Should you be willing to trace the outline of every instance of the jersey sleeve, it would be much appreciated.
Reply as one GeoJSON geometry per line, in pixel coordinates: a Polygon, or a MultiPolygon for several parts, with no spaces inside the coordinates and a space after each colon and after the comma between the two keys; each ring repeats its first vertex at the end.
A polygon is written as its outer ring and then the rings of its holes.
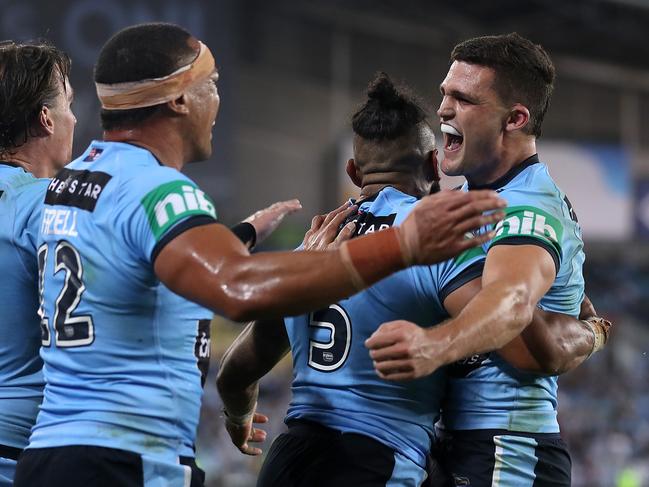
{"type": "Polygon", "coordinates": [[[439,300],[442,305],[447,297],[453,292],[474,279],[482,276],[486,255],[482,247],[479,246],[468,250],[456,257],[443,263],[438,265],[436,274],[439,300]]]}
{"type": "Polygon", "coordinates": [[[125,239],[130,248],[143,260],[152,264],[165,245],[184,232],[195,227],[216,222],[217,215],[213,201],[191,180],[177,171],[167,168],[159,168],[146,184],[134,181],[124,184],[120,207],[124,217],[124,227],[125,239]]]}
{"type": "Polygon", "coordinates": [[[487,245],[487,250],[497,245],[537,245],[548,251],[553,259],[557,273],[560,266],[562,255],[562,248],[561,244],[564,231],[564,219],[559,201],[556,196],[542,192],[523,191],[516,189],[509,189],[499,194],[507,201],[508,205],[504,210],[505,218],[495,226],[495,236],[487,245]]]}

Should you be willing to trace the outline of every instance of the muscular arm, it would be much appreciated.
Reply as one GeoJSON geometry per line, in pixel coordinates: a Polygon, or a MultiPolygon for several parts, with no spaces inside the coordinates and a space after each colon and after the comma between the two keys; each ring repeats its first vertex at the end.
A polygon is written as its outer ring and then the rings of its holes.
{"type": "MultiPolygon", "coordinates": [[[[496,350],[509,363],[518,369],[540,374],[556,375],[576,367],[596,349],[594,328],[570,316],[542,311],[535,305],[554,281],[554,262],[545,250],[533,245],[520,246],[496,246],[489,252],[482,278],[482,289],[479,278],[471,281],[449,295],[444,302],[445,308],[453,318],[440,326],[425,330],[404,320],[383,324],[366,343],[379,375],[390,380],[403,380],[417,378],[431,373],[439,367],[473,355],[496,350]]],[[[582,306],[582,318],[587,318],[595,313],[587,298],[582,306]]],[[[606,341],[608,326],[598,324],[602,344],[606,341]]]]}
{"type": "MultiPolygon", "coordinates": [[[[275,252],[250,255],[244,245],[224,226],[217,224],[194,227],[181,234],[164,247],[155,261],[154,270],[161,281],[174,292],[237,321],[251,320],[262,315],[277,317],[305,312],[355,293],[356,289],[338,250],[323,252],[275,252]],[[328,279],[323,279],[322,269],[327,269],[328,279]]],[[[394,265],[385,269],[385,276],[399,268],[394,265]]]]}
{"type": "Polygon", "coordinates": [[[254,424],[268,422],[268,417],[256,411],[256,405],[258,393],[258,380],[266,374],[288,352],[289,344],[282,319],[249,323],[229,348],[223,357],[217,379],[217,387],[224,403],[225,427],[233,443],[242,453],[250,455],[260,455],[262,450],[250,443],[263,442],[266,438],[266,433],[263,429],[255,428],[254,424]]]}
{"type": "Polygon", "coordinates": [[[519,245],[515,246],[497,245],[488,252],[482,278],[482,288],[456,316],[439,326],[415,331],[416,325],[406,322],[398,321],[382,325],[366,343],[374,360],[377,373],[382,377],[394,380],[411,379],[429,374],[441,366],[476,354],[497,350],[513,340],[530,323],[537,303],[550,287],[555,277],[555,267],[553,259],[546,250],[534,245],[519,245]]]}
{"type": "MultiPolygon", "coordinates": [[[[522,333],[497,351],[502,358],[517,369],[544,375],[558,375],[577,367],[593,352],[594,338],[592,330],[587,324],[569,315],[544,311],[535,306],[532,320],[522,333]]],[[[448,296],[444,303],[446,309],[452,317],[458,316],[462,310],[481,289],[480,279],[474,279],[448,296]]],[[[583,310],[580,318],[584,319],[595,315],[594,308],[581,306],[583,310]]],[[[591,303],[585,297],[585,303],[591,303]]]]}
{"type": "Polygon", "coordinates": [[[492,238],[488,233],[468,240],[464,238],[465,232],[502,218],[502,211],[483,216],[484,211],[501,207],[505,203],[493,193],[476,191],[471,193],[445,192],[424,198],[401,225],[344,243],[339,249],[322,252],[286,252],[250,254],[244,245],[226,228],[219,224],[202,225],[187,230],[174,238],[162,248],[154,263],[154,269],[158,278],[174,292],[237,321],[251,320],[260,317],[278,317],[303,313],[342,299],[392,273],[412,264],[439,262],[492,238]]]}
{"type": "Polygon", "coordinates": [[[439,327],[432,328],[428,331],[434,339],[446,344],[446,349],[441,358],[442,365],[471,355],[499,349],[518,336],[531,321],[537,303],[550,287],[555,278],[555,267],[553,259],[545,249],[534,245],[498,245],[489,250],[482,278],[482,289],[454,319],[439,327]]]}
{"type": "Polygon", "coordinates": [[[579,319],[563,314],[544,311],[537,308],[534,313],[534,318],[531,324],[524,330],[522,334],[500,350],[499,354],[511,364],[520,369],[548,375],[560,375],[575,368],[606,343],[608,337],[610,322],[599,318],[590,300],[585,296],[581,304],[579,319]]]}
{"type": "Polygon", "coordinates": [[[587,324],[571,316],[559,313],[547,312],[537,308],[534,312],[534,318],[531,324],[520,335],[498,351],[499,355],[509,363],[519,369],[543,375],[559,375],[575,368],[590,356],[594,346],[594,334],[587,324]]]}
{"type": "Polygon", "coordinates": [[[253,410],[257,398],[258,386],[258,381],[276,365],[289,352],[289,342],[284,323],[282,319],[265,320],[249,323],[224,354],[217,378],[217,387],[223,401],[225,409],[230,414],[239,416],[244,415],[253,410]]]}

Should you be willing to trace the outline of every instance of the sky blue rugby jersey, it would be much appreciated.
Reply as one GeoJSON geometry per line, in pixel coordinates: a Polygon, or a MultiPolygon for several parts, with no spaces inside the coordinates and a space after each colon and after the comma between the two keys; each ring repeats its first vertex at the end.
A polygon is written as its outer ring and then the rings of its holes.
{"type": "MultiPolygon", "coordinates": [[[[292,385],[292,398],[286,420],[297,418],[315,421],[331,428],[370,436],[400,452],[423,468],[445,385],[443,369],[423,379],[406,382],[389,382],[377,377],[364,342],[383,322],[404,318],[423,326],[433,326],[448,317],[443,305],[444,298],[463,284],[481,275],[484,258],[483,250],[479,248],[450,261],[434,266],[418,266],[401,271],[383,280],[364,291],[321,310],[305,315],[285,319],[293,356],[294,378],[292,385]]],[[[417,199],[388,186],[375,197],[360,204],[355,234],[366,234],[401,223],[417,203],[417,199]]]]}
{"type": "Polygon", "coordinates": [[[38,272],[36,252],[38,232],[40,223],[42,203],[49,180],[36,178],[22,169],[0,162],[0,260],[4,276],[0,280],[0,367],[0,445],[21,449],[27,446],[29,435],[36,418],[43,391],[42,363],[39,353],[41,338],[38,312],[38,272]]]}
{"type": "Polygon", "coordinates": [[[166,456],[191,455],[197,425],[202,391],[196,352],[210,344],[199,329],[199,321],[212,318],[212,312],[177,296],[161,284],[154,274],[153,263],[159,251],[177,235],[190,228],[215,221],[216,215],[213,203],[191,180],[174,169],[162,166],[149,151],[130,144],[94,141],[82,156],[58,173],[48,186],[40,231],[38,254],[43,286],[42,311],[45,327],[42,352],[46,385],[43,403],[30,442],[30,447],[39,448],[72,445],[88,445],[118,448],[142,454],[166,456]]]}
{"type": "MultiPolygon", "coordinates": [[[[533,156],[488,187],[495,189],[508,204],[505,219],[495,226],[496,237],[485,245],[485,251],[494,246],[527,244],[538,245],[548,250],[555,263],[557,274],[554,283],[538,304],[542,309],[578,316],[584,293],[582,266],[585,258],[580,228],[570,202],[550,176],[546,165],[540,162],[537,156],[533,156]]],[[[452,366],[449,373],[449,387],[443,407],[443,421],[446,428],[453,430],[496,429],[535,433],[555,433],[559,431],[556,412],[557,402],[557,378],[519,372],[494,353],[472,357],[452,366]]],[[[469,189],[465,183],[463,190],[469,189]]]]}

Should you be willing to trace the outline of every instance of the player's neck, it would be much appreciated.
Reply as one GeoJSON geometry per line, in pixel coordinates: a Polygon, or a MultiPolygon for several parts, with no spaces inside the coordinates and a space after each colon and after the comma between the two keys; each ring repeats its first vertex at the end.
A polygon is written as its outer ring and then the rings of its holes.
{"type": "Polygon", "coordinates": [[[523,141],[518,141],[517,143],[503,146],[498,158],[493,162],[484,164],[476,171],[472,174],[465,176],[471,186],[481,186],[488,185],[497,181],[504,176],[515,167],[532,156],[537,153],[535,138],[528,138],[523,141]]]}
{"type": "Polygon", "coordinates": [[[161,127],[156,123],[148,123],[137,127],[125,129],[109,130],[103,131],[103,140],[111,142],[120,142],[135,145],[143,148],[151,152],[158,160],[162,165],[174,168],[180,171],[185,165],[182,140],[177,132],[169,127],[161,127]]]}
{"type": "Polygon", "coordinates": [[[369,197],[377,193],[386,187],[390,186],[405,194],[411,195],[419,198],[424,196],[427,192],[426,188],[422,188],[418,182],[413,179],[412,174],[405,174],[397,172],[387,172],[385,173],[374,173],[363,176],[360,197],[365,198],[369,197]]]}
{"type": "Polygon", "coordinates": [[[4,160],[20,167],[34,176],[38,178],[48,178],[54,175],[54,171],[50,162],[48,151],[40,144],[33,143],[30,139],[27,142],[10,154],[2,158],[4,160]]]}

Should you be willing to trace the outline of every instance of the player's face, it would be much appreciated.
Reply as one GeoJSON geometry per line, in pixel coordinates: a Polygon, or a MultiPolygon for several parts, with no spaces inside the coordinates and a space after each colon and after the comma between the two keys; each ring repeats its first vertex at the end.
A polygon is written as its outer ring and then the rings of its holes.
{"type": "Polygon", "coordinates": [[[192,108],[193,118],[192,123],[193,135],[195,143],[193,160],[198,161],[208,159],[212,152],[212,132],[216,119],[220,105],[220,99],[217,87],[217,83],[219,76],[216,69],[209,78],[202,82],[196,89],[192,108]]]}
{"type": "Polygon", "coordinates": [[[445,174],[471,176],[489,172],[502,156],[502,139],[509,110],[505,106],[493,87],[495,73],[492,68],[456,61],[451,66],[446,77],[440,86],[442,101],[437,112],[440,118],[441,129],[444,134],[444,158],[441,167],[445,174]]]}
{"type": "Polygon", "coordinates": [[[59,81],[60,90],[56,98],[49,108],[50,114],[53,124],[53,131],[50,144],[51,148],[52,160],[53,169],[57,171],[69,163],[72,157],[72,151],[74,130],[77,120],[71,108],[74,95],[72,88],[67,77],[64,82],[59,81]]]}

